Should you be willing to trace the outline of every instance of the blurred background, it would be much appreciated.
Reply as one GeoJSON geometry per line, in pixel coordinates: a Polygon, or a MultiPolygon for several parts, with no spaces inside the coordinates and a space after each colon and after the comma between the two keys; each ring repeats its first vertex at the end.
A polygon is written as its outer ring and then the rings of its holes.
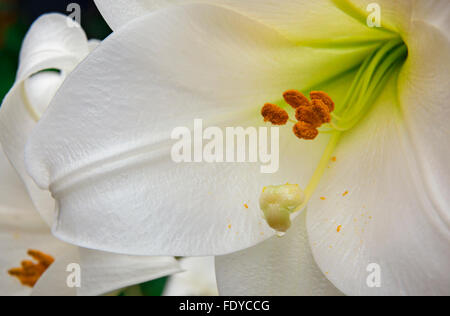
{"type": "Polygon", "coordinates": [[[22,41],[27,31],[33,22],[41,15],[45,13],[58,12],[68,14],[67,8],[70,3],[78,3],[81,7],[81,23],[89,39],[94,38],[102,40],[109,35],[111,31],[96,8],[93,0],[42,0],[38,1],[24,0],[0,0],[0,71],[1,75],[0,80],[0,100],[2,100],[14,83],[19,53],[22,41]]]}

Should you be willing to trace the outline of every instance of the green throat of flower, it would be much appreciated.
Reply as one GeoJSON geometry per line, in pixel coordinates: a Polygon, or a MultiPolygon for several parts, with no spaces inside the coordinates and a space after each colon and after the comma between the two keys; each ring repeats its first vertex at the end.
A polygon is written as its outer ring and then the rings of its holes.
{"type": "Polygon", "coordinates": [[[343,102],[335,107],[334,103],[326,93],[315,91],[311,92],[311,102],[297,90],[289,90],[284,95],[285,101],[296,109],[297,122],[290,120],[286,111],[275,105],[269,103],[264,106],[262,112],[264,120],[276,125],[285,125],[289,120],[295,124],[293,130],[294,134],[301,139],[310,140],[315,139],[319,133],[330,133],[331,137],[314,173],[304,191],[300,193],[295,191],[296,196],[302,196],[302,199],[295,199],[295,205],[289,203],[289,208],[281,207],[285,199],[291,201],[292,197],[287,193],[293,190],[286,190],[285,186],[271,187],[269,196],[264,189],[260,199],[260,206],[269,225],[277,231],[286,232],[291,223],[290,218],[287,214],[291,215],[303,209],[311,198],[319,183],[332,157],[341,137],[356,126],[369,112],[391,77],[406,60],[408,52],[407,46],[401,39],[397,38],[385,42],[368,56],[361,65],[343,102]],[[326,128],[319,131],[320,127],[325,124],[326,128]]]}

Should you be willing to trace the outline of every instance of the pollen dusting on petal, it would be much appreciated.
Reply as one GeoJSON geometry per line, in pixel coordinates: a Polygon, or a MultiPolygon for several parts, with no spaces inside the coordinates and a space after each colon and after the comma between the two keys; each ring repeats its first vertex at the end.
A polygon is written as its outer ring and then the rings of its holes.
{"type": "Polygon", "coordinates": [[[322,91],[312,91],[310,94],[311,101],[312,100],[321,100],[324,104],[328,106],[330,112],[333,112],[335,108],[335,105],[330,96],[326,93],[322,91]]]}
{"type": "Polygon", "coordinates": [[[309,106],[312,104],[311,103],[306,96],[305,96],[300,92],[296,90],[289,90],[285,92],[284,92],[283,96],[286,102],[287,103],[295,109],[296,109],[301,106],[309,106]]]}
{"type": "Polygon", "coordinates": [[[264,117],[264,121],[266,122],[270,122],[275,125],[285,125],[289,119],[289,115],[288,114],[285,110],[274,104],[268,103],[266,103],[263,107],[261,111],[261,115],[264,117]]]}
{"type": "Polygon", "coordinates": [[[337,228],[337,232],[340,232],[342,228],[342,225],[339,225],[337,228]]]}
{"type": "Polygon", "coordinates": [[[25,286],[34,287],[37,282],[43,274],[51,265],[54,261],[53,257],[42,252],[35,250],[29,250],[28,255],[38,262],[36,262],[25,260],[21,262],[21,267],[17,268],[10,269],[8,272],[9,275],[15,277],[25,286]]]}
{"type": "Polygon", "coordinates": [[[317,129],[312,125],[301,121],[294,125],[293,130],[294,133],[298,138],[307,140],[311,140],[315,139],[318,135],[319,133],[317,129]]]}
{"type": "Polygon", "coordinates": [[[249,208],[248,204],[244,204],[244,206],[247,210],[249,208]]]}

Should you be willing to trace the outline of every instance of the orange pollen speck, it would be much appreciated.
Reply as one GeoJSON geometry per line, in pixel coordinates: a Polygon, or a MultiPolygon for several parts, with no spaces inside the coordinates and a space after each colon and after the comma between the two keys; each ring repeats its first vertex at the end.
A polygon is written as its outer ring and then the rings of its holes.
{"type": "Polygon", "coordinates": [[[244,206],[247,210],[249,208],[248,204],[244,204],[244,206]]]}
{"type": "Polygon", "coordinates": [[[320,197],[320,199],[324,201],[325,199],[326,201],[326,197],[320,197]]]}
{"type": "Polygon", "coordinates": [[[27,260],[21,261],[21,268],[14,268],[9,270],[8,273],[10,275],[17,278],[24,286],[34,287],[34,286],[43,274],[51,265],[54,261],[53,257],[42,252],[35,250],[28,250],[27,254],[34,259],[38,263],[31,261],[27,260]]]}
{"type": "Polygon", "coordinates": [[[301,106],[309,106],[312,104],[311,103],[306,96],[305,96],[300,92],[296,90],[289,90],[285,92],[284,92],[283,96],[285,100],[289,105],[295,109],[296,109],[301,106]]]}
{"type": "Polygon", "coordinates": [[[336,157],[332,157],[331,159],[334,163],[335,161],[336,163],[337,159],[336,157]]]}
{"type": "Polygon", "coordinates": [[[346,191],[341,195],[343,196],[345,196],[350,192],[346,191]]]}
{"type": "Polygon", "coordinates": [[[342,225],[339,225],[337,228],[337,232],[340,232],[342,228],[342,225]]]}

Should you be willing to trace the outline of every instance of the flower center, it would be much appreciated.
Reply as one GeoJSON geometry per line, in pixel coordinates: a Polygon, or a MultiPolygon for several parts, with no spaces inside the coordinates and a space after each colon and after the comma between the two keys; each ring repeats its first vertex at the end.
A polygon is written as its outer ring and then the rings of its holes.
{"type": "MultiPolygon", "coordinates": [[[[332,134],[329,142],[313,175],[304,191],[304,197],[303,201],[291,214],[301,210],[305,207],[318,185],[330,161],[343,133],[352,129],[363,119],[377,99],[391,76],[406,59],[408,51],[404,42],[399,38],[385,42],[376,50],[365,59],[355,77],[344,101],[335,108],[334,102],[326,93],[315,91],[310,93],[311,101],[298,91],[294,90],[288,90],[283,95],[286,102],[296,109],[296,118],[298,122],[290,120],[295,124],[293,130],[295,135],[301,139],[312,140],[316,138],[319,133],[319,128],[325,123],[329,129],[320,132],[332,134]]],[[[273,113],[277,113],[277,117],[282,117],[287,120],[277,121],[278,125],[285,125],[288,120],[288,112],[273,104],[266,104],[261,113],[266,121],[275,122],[273,113]]],[[[284,231],[279,229],[268,220],[269,225],[277,231],[284,231]]]]}
{"type": "Polygon", "coordinates": [[[43,274],[51,265],[54,261],[53,257],[42,252],[35,250],[28,250],[28,255],[33,258],[36,262],[25,260],[21,262],[21,267],[17,268],[9,269],[8,274],[16,278],[25,286],[34,287],[37,282],[43,274]]]}

